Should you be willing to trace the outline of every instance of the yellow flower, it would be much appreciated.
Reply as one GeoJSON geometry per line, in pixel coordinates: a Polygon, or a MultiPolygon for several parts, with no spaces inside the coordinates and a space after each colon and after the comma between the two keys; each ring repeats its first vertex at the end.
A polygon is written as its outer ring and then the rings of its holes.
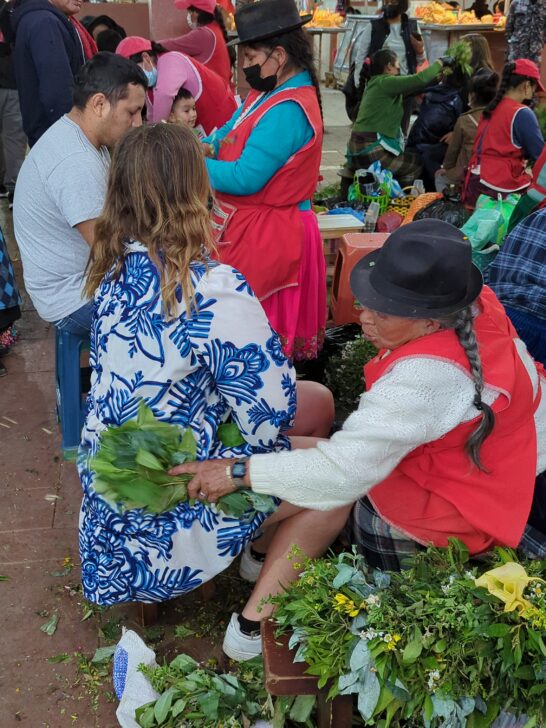
{"type": "Polygon", "coordinates": [[[393,634],[387,642],[386,650],[392,650],[396,649],[396,645],[401,641],[402,637],[398,634],[393,634]]]}
{"type": "Polygon", "coordinates": [[[504,611],[509,612],[517,609],[520,613],[528,609],[532,606],[530,602],[523,597],[523,592],[529,583],[535,581],[546,583],[541,579],[537,577],[529,577],[524,568],[520,564],[513,562],[509,562],[485,573],[474,581],[476,585],[485,588],[505,604],[504,611]]]}
{"type": "Polygon", "coordinates": [[[334,609],[340,613],[344,613],[351,617],[355,617],[359,614],[360,610],[354,603],[354,601],[350,599],[345,595],[338,592],[334,597],[334,609]]]}

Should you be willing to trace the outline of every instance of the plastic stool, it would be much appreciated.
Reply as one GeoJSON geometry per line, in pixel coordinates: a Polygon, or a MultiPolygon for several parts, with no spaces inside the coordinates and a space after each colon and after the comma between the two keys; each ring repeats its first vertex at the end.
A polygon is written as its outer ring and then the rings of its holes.
{"type": "Polygon", "coordinates": [[[82,393],[82,385],[80,359],[82,351],[89,349],[89,337],[74,334],[56,329],[56,390],[57,412],[61,427],[62,437],[62,447],[65,457],[69,458],[74,456],[81,439],[81,432],[84,422],[86,411],[85,405],[86,393],[82,393]]]}
{"type": "Polygon", "coordinates": [[[388,237],[389,233],[350,233],[343,236],[337,255],[334,271],[330,303],[331,317],[336,326],[348,323],[359,323],[360,310],[355,305],[355,300],[350,287],[350,273],[358,261],[369,253],[380,248],[388,237]]]}

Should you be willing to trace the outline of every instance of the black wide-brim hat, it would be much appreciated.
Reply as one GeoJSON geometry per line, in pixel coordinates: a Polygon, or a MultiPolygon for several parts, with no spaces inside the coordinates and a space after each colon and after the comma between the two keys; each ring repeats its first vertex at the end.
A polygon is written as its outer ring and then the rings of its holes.
{"type": "Polygon", "coordinates": [[[355,298],[366,308],[386,314],[409,318],[441,318],[457,312],[469,305],[477,298],[483,286],[483,279],[480,271],[472,262],[472,248],[469,240],[459,229],[443,221],[427,219],[413,222],[399,228],[388,237],[382,248],[369,254],[359,261],[351,273],[350,284],[355,298]]]}
{"type": "Polygon", "coordinates": [[[234,18],[238,37],[226,44],[229,46],[260,41],[290,32],[303,26],[313,18],[312,14],[301,16],[293,0],[259,0],[245,5],[236,11],[234,18]]]}

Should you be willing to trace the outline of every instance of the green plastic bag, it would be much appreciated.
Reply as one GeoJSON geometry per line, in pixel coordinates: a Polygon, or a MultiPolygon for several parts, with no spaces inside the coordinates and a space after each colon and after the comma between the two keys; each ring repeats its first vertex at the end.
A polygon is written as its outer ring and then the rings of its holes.
{"type": "Polygon", "coordinates": [[[510,195],[505,199],[500,198],[496,200],[486,195],[479,195],[475,211],[460,230],[470,239],[473,252],[473,262],[483,271],[495,257],[504,239],[511,216],[519,199],[519,195],[510,195]]]}

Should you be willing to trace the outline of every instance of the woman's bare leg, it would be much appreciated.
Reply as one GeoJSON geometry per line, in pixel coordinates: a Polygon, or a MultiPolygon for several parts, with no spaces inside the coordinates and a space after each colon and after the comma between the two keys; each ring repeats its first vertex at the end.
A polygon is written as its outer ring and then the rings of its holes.
{"type": "Polygon", "coordinates": [[[307,436],[323,438],[328,437],[334,420],[335,413],[334,400],[330,390],[318,383],[310,381],[298,381],[297,386],[297,407],[294,425],[286,434],[290,436],[307,436]]]}
{"type": "Polygon", "coordinates": [[[257,621],[267,618],[273,610],[272,604],[262,604],[264,599],[281,591],[283,587],[297,578],[299,574],[288,557],[294,546],[298,546],[306,556],[313,558],[321,556],[343,528],[353,504],[328,511],[299,510],[288,515],[295,507],[283,503],[276,513],[271,518],[278,524],[273,538],[269,546],[263,567],[255,587],[241,614],[247,619],[257,621]],[[289,507],[281,511],[283,506],[289,507]]]}

